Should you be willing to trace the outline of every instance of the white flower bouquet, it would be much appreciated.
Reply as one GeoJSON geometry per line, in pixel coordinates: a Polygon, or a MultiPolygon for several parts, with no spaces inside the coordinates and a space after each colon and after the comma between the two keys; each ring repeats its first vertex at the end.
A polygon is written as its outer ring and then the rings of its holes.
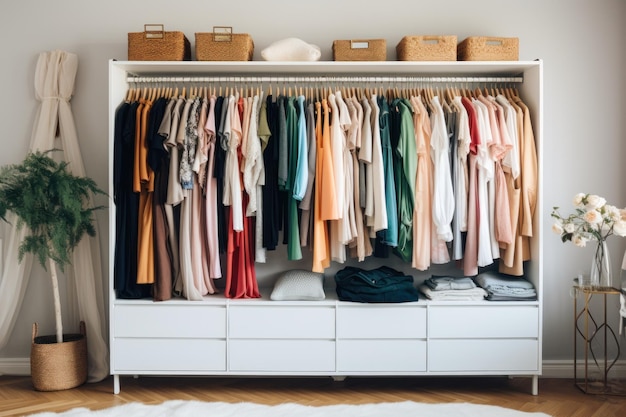
{"type": "Polygon", "coordinates": [[[560,234],[562,242],[570,241],[578,247],[585,247],[588,241],[595,240],[599,242],[603,242],[610,236],[614,234],[622,237],[626,236],[626,209],[618,209],[617,207],[607,204],[605,199],[596,195],[580,193],[574,197],[573,204],[575,209],[574,213],[567,216],[562,216],[559,211],[559,207],[554,207],[551,215],[555,220],[552,229],[555,233],[560,234]]]}
{"type": "Polygon", "coordinates": [[[588,241],[593,240],[598,242],[592,261],[589,281],[578,283],[583,287],[589,285],[593,288],[612,288],[612,277],[611,264],[606,241],[608,237],[614,234],[622,237],[626,236],[626,209],[619,209],[614,206],[607,204],[605,199],[596,195],[579,193],[574,197],[573,204],[575,209],[573,213],[565,217],[560,214],[558,207],[554,207],[551,216],[556,220],[552,227],[555,233],[560,234],[562,242],[572,241],[577,247],[585,247],[588,241]]]}

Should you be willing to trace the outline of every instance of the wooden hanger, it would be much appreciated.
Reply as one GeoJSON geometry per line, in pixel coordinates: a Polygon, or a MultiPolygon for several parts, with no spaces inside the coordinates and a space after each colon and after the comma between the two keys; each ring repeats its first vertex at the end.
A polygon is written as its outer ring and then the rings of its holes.
{"type": "Polygon", "coordinates": [[[448,85],[445,90],[445,94],[447,98],[447,99],[450,103],[454,103],[454,95],[452,90],[448,85]]]}
{"type": "Polygon", "coordinates": [[[129,87],[126,94],[125,99],[126,102],[131,102],[134,96],[135,92],[133,87],[129,87]]]}

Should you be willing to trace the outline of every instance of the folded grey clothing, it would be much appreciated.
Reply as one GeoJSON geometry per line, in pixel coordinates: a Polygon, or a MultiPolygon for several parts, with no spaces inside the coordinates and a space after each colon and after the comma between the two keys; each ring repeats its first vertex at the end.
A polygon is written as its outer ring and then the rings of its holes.
{"type": "Polygon", "coordinates": [[[513,296],[509,295],[495,294],[491,292],[488,292],[486,299],[490,301],[534,301],[538,300],[536,294],[531,296],[513,296]]]}
{"type": "Polygon", "coordinates": [[[473,301],[484,300],[487,295],[487,291],[482,288],[476,287],[470,289],[448,290],[440,290],[436,291],[424,284],[421,284],[418,288],[428,299],[435,300],[462,301],[473,301]]]}
{"type": "Polygon", "coordinates": [[[424,284],[436,291],[447,290],[454,290],[471,289],[476,287],[476,285],[472,279],[468,277],[461,277],[439,276],[433,276],[430,278],[425,280],[424,284]]]}
{"type": "Polygon", "coordinates": [[[477,275],[474,279],[475,283],[481,287],[488,289],[493,286],[497,286],[499,288],[505,287],[527,289],[534,289],[534,285],[529,281],[523,278],[506,275],[495,272],[484,272],[477,275]]]}
{"type": "Polygon", "coordinates": [[[518,288],[499,285],[491,285],[487,287],[489,292],[505,295],[514,296],[522,296],[520,297],[536,295],[536,290],[533,288],[528,289],[526,288],[518,288]]]}

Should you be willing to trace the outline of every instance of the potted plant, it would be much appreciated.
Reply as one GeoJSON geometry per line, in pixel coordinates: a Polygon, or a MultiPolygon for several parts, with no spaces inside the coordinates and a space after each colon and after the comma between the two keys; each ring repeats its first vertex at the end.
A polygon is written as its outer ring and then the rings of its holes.
{"type": "Polygon", "coordinates": [[[57,272],[57,267],[62,271],[69,262],[72,252],[85,234],[95,236],[93,213],[102,206],[90,207],[90,197],[104,193],[91,178],[74,176],[67,168],[67,162],[57,162],[48,155],[53,151],[41,152],[30,152],[22,163],[9,165],[0,168],[0,218],[6,221],[7,212],[13,212],[17,219],[15,228],[28,227],[28,232],[19,247],[19,262],[26,253],[32,253],[45,270],[49,271],[52,282],[55,316],[56,336],[37,336],[37,322],[33,326],[33,343],[31,349],[31,374],[35,389],[48,391],[72,388],[85,382],[87,375],[87,359],[84,323],[81,322],[81,334],[64,335],[63,330],[57,272]]]}

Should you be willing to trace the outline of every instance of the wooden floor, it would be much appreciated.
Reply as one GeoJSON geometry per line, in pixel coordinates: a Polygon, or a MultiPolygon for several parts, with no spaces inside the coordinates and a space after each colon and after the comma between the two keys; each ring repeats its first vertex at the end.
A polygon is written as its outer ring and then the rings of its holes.
{"type": "Polygon", "coordinates": [[[463,402],[497,405],[528,412],[542,412],[555,417],[626,417],[626,397],[584,394],[568,379],[539,379],[539,396],[531,396],[531,378],[482,377],[446,378],[431,377],[427,378],[364,378],[350,377],[339,383],[327,377],[311,378],[251,378],[159,377],[121,377],[121,393],[117,395],[112,394],[112,378],[98,383],[90,383],[74,389],[54,392],[38,392],[33,390],[29,377],[0,376],[0,417],[21,416],[43,411],[62,411],[77,407],[100,409],[131,402],[140,402],[155,404],[171,399],[236,402],[246,401],[267,404],[290,402],[316,406],[335,404],[357,404],[383,402],[412,401],[428,403],[463,402]]]}

